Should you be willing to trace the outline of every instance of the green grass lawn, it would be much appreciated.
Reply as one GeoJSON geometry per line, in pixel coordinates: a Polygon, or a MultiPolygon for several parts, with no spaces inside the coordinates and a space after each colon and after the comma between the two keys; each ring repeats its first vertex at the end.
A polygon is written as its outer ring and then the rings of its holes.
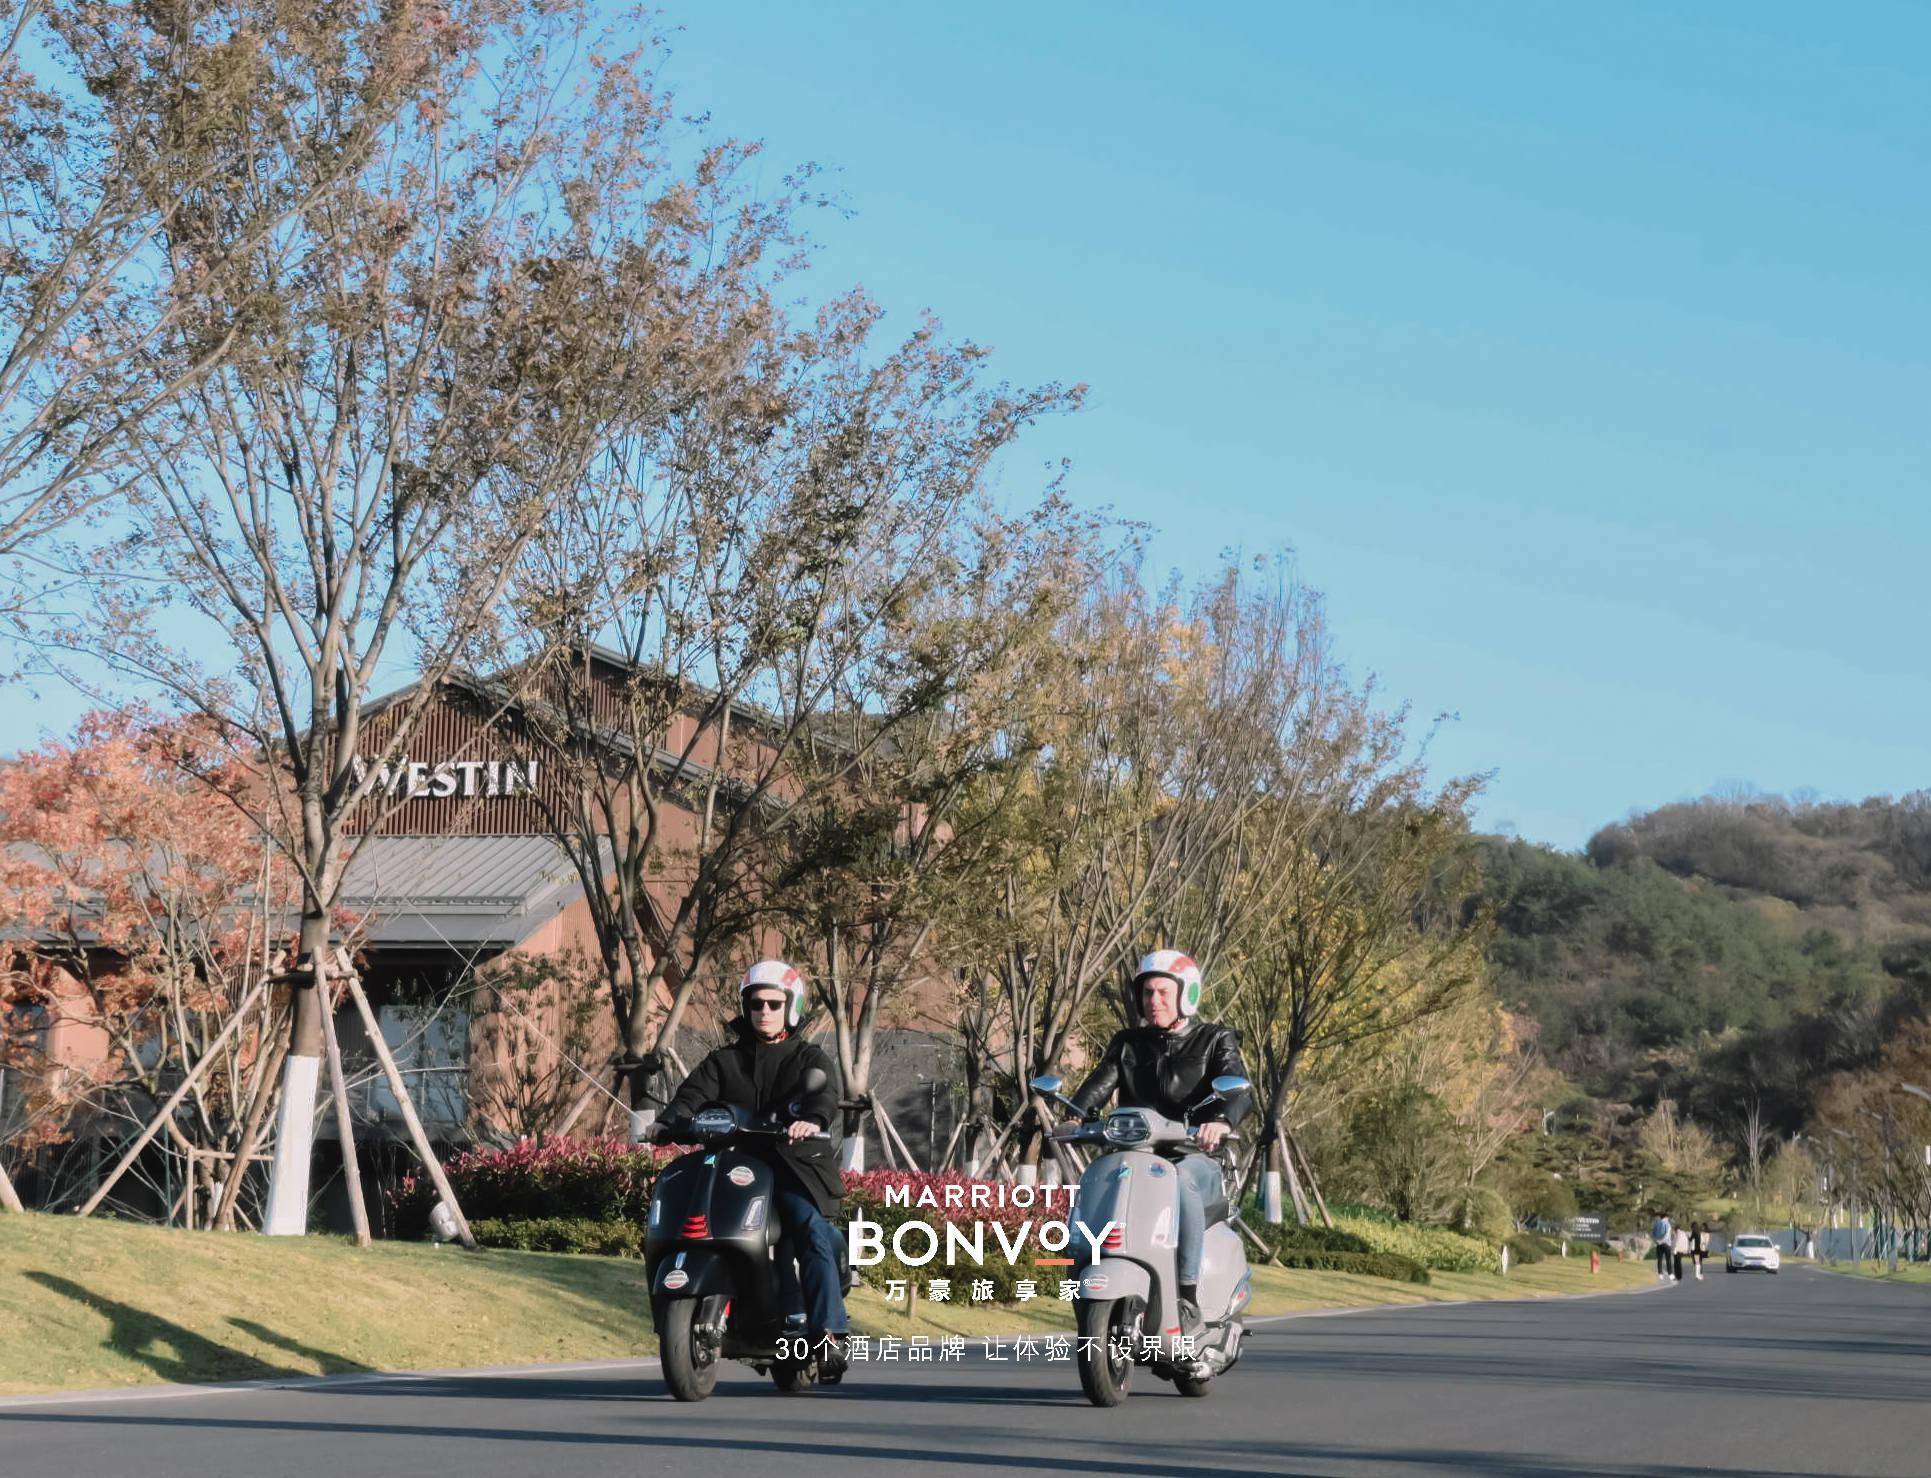
{"type": "Polygon", "coordinates": [[[1885,1282],[1931,1285],[1931,1264],[1900,1264],[1895,1275],[1890,1272],[1887,1260],[1874,1261],[1866,1259],[1857,1265],[1844,1261],[1816,1264],[1829,1271],[1863,1277],[1885,1282]]]}
{"type": "MultiPolygon", "coordinates": [[[[281,1377],[373,1370],[431,1369],[630,1357],[655,1351],[641,1262],[497,1250],[474,1255],[428,1244],[380,1243],[363,1252],[339,1238],[273,1239],[32,1214],[0,1218],[0,1393],[281,1377]]],[[[1503,1276],[1437,1273],[1426,1287],[1348,1274],[1256,1267],[1254,1315],[1318,1308],[1577,1294],[1641,1286],[1650,1276],[1647,1263],[1609,1263],[1592,1279],[1585,1258],[1551,1259],[1503,1276]]],[[[862,1284],[849,1302],[855,1328],[869,1332],[977,1335],[1072,1328],[1071,1306],[1054,1297],[1012,1306],[918,1303],[913,1318],[862,1284]]]]}
{"type": "Polygon", "coordinates": [[[0,1219],[0,1393],[255,1378],[379,1369],[426,1369],[621,1357],[655,1352],[641,1262],[499,1251],[476,1254],[425,1244],[381,1243],[362,1251],[339,1238],[268,1239],[255,1235],[173,1230],[93,1219],[31,1214],[0,1219]]]}

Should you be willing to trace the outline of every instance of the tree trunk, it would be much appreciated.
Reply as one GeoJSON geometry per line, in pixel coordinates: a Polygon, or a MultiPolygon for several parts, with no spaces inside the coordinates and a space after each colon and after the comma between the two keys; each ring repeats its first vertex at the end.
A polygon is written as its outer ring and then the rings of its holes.
{"type": "Polygon", "coordinates": [[[316,973],[328,943],[327,914],[311,893],[302,924],[296,971],[291,973],[292,1005],[288,1054],[283,1063],[282,1091],[268,1194],[260,1230],[266,1235],[306,1235],[316,1104],[323,1041],[322,1006],[316,986],[316,973]]]}
{"type": "Polygon", "coordinates": [[[1281,1165],[1283,1154],[1277,1138],[1272,1138],[1264,1147],[1263,1156],[1266,1167],[1262,1184],[1262,1202],[1263,1218],[1268,1224],[1277,1225],[1283,1221],[1282,1185],[1283,1181],[1281,1165]]]}
{"type": "Polygon", "coordinates": [[[23,1214],[25,1209],[6,1171],[4,1163],[0,1163],[0,1208],[10,1213],[23,1214]]]}

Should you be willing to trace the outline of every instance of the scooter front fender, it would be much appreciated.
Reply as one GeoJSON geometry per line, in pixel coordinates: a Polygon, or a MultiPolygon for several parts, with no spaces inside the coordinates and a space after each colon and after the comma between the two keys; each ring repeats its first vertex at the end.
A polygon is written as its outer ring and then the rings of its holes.
{"type": "Polygon", "coordinates": [[[654,1304],[679,1299],[699,1298],[715,1295],[729,1295],[735,1292],[732,1268],[726,1258],[707,1248],[670,1253],[659,1259],[652,1277],[651,1296],[654,1304]]]}
{"type": "Polygon", "coordinates": [[[1151,1303],[1152,1279],[1149,1270],[1141,1264],[1124,1259],[1107,1257],[1088,1267],[1080,1278],[1077,1296],[1082,1301],[1114,1300],[1136,1296],[1151,1303]]]}

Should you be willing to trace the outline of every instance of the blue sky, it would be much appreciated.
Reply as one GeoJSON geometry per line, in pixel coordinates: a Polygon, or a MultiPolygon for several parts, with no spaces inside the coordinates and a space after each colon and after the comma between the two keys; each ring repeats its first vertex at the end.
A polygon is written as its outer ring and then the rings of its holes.
{"type": "MultiPolygon", "coordinates": [[[[1431,753],[1442,770],[1495,770],[1480,822],[1572,848],[1604,822],[1732,780],[1853,797],[1931,786],[1924,563],[1931,546],[1931,378],[1930,9],[1919,5],[1308,5],[749,3],[669,4],[676,35],[663,80],[725,131],[766,140],[771,176],[804,159],[830,166],[852,216],[821,218],[817,290],[862,282],[906,329],[923,308],[995,351],[1007,377],[1089,381],[1090,409],[1036,430],[1004,472],[1016,492],[1049,460],[1071,458],[1073,497],[1153,525],[1155,566],[1204,570],[1223,548],[1296,550],[1304,578],[1324,591],[1342,656],[1420,714],[1457,713],[1431,753]]],[[[0,748],[28,741],[17,709],[0,748]]],[[[56,700],[31,721],[65,720],[56,700]]]]}
{"type": "Polygon", "coordinates": [[[1480,820],[1570,848],[1606,821],[1732,780],[1853,797],[1931,786],[1931,680],[1924,660],[1931,525],[1931,193],[1931,8],[1907,5],[1576,5],[738,4],[679,7],[667,83],[733,131],[766,139],[773,165],[808,159],[835,166],[852,219],[822,222],[820,276],[863,283],[906,323],[922,307],[995,350],[1010,377],[1089,380],[1091,409],[1035,432],[1007,478],[1029,477],[1028,457],[1072,457],[1074,496],[1154,524],[1159,565],[1202,568],[1224,547],[1296,549],[1304,578],[1325,591],[1343,657],[1421,714],[1458,713],[1432,752],[1443,769],[1496,771],[1480,820]]]}

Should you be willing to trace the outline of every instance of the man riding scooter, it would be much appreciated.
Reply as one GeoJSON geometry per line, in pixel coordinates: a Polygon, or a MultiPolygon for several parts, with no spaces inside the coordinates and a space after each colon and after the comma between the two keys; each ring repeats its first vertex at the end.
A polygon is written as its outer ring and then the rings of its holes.
{"type": "Polygon", "coordinates": [[[1100,1062],[1070,1100],[1083,1114],[1092,1115],[1118,1090],[1120,1107],[1144,1107],[1176,1120],[1195,1110],[1197,1154],[1186,1154],[1178,1166],[1179,1223],[1177,1257],[1178,1302],[1182,1330],[1191,1335],[1200,1329],[1199,1284],[1207,1206],[1223,1198],[1222,1174],[1214,1155],[1230,1130],[1252,1107],[1246,1094],[1200,1109],[1213,1096],[1212,1081],[1222,1076],[1246,1077],[1237,1030],[1223,1025],[1195,1019],[1203,997],[1203,974],[1193,958],[1174,950],[1158,950],[1144,957],[1134,975],[1134,992],[1144,1023],[1116,1032],[1100,1062]]]}
{"type": "Polygon", "coordinates": [[[773,1204],[784,1232],[777,1249],[781,1281],[789,1298],[795,1298],[790,1270],[795,1258],[809,1342],[824,1353],[820,1363],[828,1375],[842,1372],[848,1362],[839,1235],[828,1219],[842,1200],[843,1185],[834,1141],[826,1133],[838,1109],[834,1068],[825,1052],[798,1033],[804,1016],[805,984],[798,972],[784,961],[768,960],[752,965],[739,986],[742,1015],[730,1025],[735,1039],[704,1057],[666,1105],[657,1137],[674,1140],[679,1125],[706,1103],[728,1103],[759,1117],[770,1115],[789,1125],[761,1157],[771,1164],[777,1185],[773,1204]]]}

